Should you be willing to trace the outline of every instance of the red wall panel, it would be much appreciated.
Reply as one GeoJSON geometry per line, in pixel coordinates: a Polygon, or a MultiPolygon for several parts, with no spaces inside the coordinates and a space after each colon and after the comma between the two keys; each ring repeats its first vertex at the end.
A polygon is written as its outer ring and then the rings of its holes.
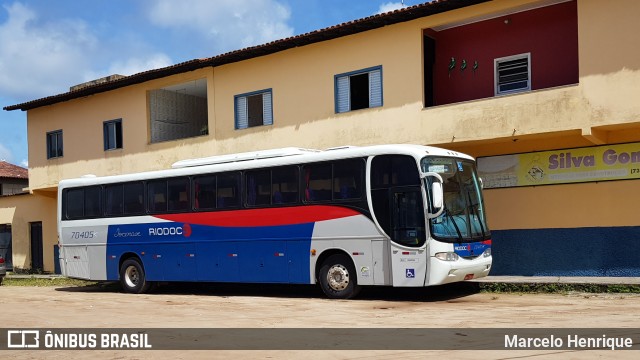
{"type": "Polygon", "coordinates": [[[531,53],[531,82],[533,90],[578,83],[578,49],[577,6],[575,0],[551,6],[508,15],[437,32],[424,32],[435,38],[434,89],[434,105],[440,105],[494,96],[494,59],[514,55],[531,53]],[[456,62],[455,68],[449,72],[449,66],[452,56],[456,62]],[[462,59],[467,61],[466,70],[461,70],[462,59]],[[474,72],[473,67],[477,60],[478,68],[474,72]]]}

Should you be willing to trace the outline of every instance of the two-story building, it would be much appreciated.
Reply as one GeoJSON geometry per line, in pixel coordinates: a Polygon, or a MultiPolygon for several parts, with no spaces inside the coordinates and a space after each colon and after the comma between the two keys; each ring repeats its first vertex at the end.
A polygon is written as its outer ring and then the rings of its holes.
{"type": "MultiPolygon", "coordinates": [[[[181,159],[291,146],[312,148],[389,143],[410,143],[439,146],[477,156],[485,179],[485,195],[493,236],[494,262],[493,274],[639,276],[640,223],[635,213],[638,202],[634,195],[640,184],[640,51],[636,37],[640,4],[632,0],[440,0],[354,21],[270,43],[124,77],[116,76],[63,93],[3,108],[27,111],[30,197],[13,206],[14,266],[32,268],[41,254],[45,271],[54,271],[57,182],[91,173],[98,176],[164,169],[181,159]]],[[[0,223],[9,221],[6,208],[14,204],[2,204],[0,223]]]]}

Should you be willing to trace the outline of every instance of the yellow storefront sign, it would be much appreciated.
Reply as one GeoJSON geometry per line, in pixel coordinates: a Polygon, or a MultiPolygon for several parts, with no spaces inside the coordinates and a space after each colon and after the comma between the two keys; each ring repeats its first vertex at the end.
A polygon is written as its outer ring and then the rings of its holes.
{"type": "Polygon", "coordinates": [[[631,143],[627,144],[610,145],[539,152],[478,158],[478,171],[483,180],[485,188],[492,188],[557,184],[632,179],[640,178],[640,143],[631,143]]]}

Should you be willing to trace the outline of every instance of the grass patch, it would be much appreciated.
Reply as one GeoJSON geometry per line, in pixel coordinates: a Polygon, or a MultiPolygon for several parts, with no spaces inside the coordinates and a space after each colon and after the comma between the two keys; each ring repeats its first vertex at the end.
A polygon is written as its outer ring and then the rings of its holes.
{"type": "Polygon", "coordinates": [[[35,287],[48,287],[52,286],[61,287],[74,287],[95,286],[98,282],[60,277],[45,278],[35,277],[30,277],[28,278],[5,278],[2,283],[2,286],[12,286],[35,287]]]}
{"type": "Polygon", "coordinates": [[[480,283],[480,291],[487,293],[567,293],[572,292],[595,293],[632,293],[636,294],[640,293],[640,285],[608,284],[585,284],[581,283],[577,284],[557,283],[480,283]]]}

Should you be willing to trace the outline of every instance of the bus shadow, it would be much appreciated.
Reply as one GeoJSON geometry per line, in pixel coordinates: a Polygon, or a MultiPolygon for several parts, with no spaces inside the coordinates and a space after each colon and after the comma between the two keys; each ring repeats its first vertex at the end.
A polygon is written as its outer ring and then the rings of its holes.
{"type": "MultiPolygon", "coordinates": [[[[219,283],[197,283],[181,282],[164,284],[153,289],[149,295],[194,295],[227,297],[240,296],[286,298],[326,298],[318,286],[312,285],[266,284],[241,284],[219,283]]],[[[398,288],[377,286],[373,287],[364,287],[359,295],[355,297],[354,301],[370,301],[377,300],[403,302],[440,302],[469,296],[479,292],[479,284],[475,282],[463,282],[457,283],[428,287],[408,288],[398,288]]],[[[121,286],[117,283],[100,283],[79,287],[65,287],[57,288],[56,291],[73,292],[122,292],[121,286]]]]}

